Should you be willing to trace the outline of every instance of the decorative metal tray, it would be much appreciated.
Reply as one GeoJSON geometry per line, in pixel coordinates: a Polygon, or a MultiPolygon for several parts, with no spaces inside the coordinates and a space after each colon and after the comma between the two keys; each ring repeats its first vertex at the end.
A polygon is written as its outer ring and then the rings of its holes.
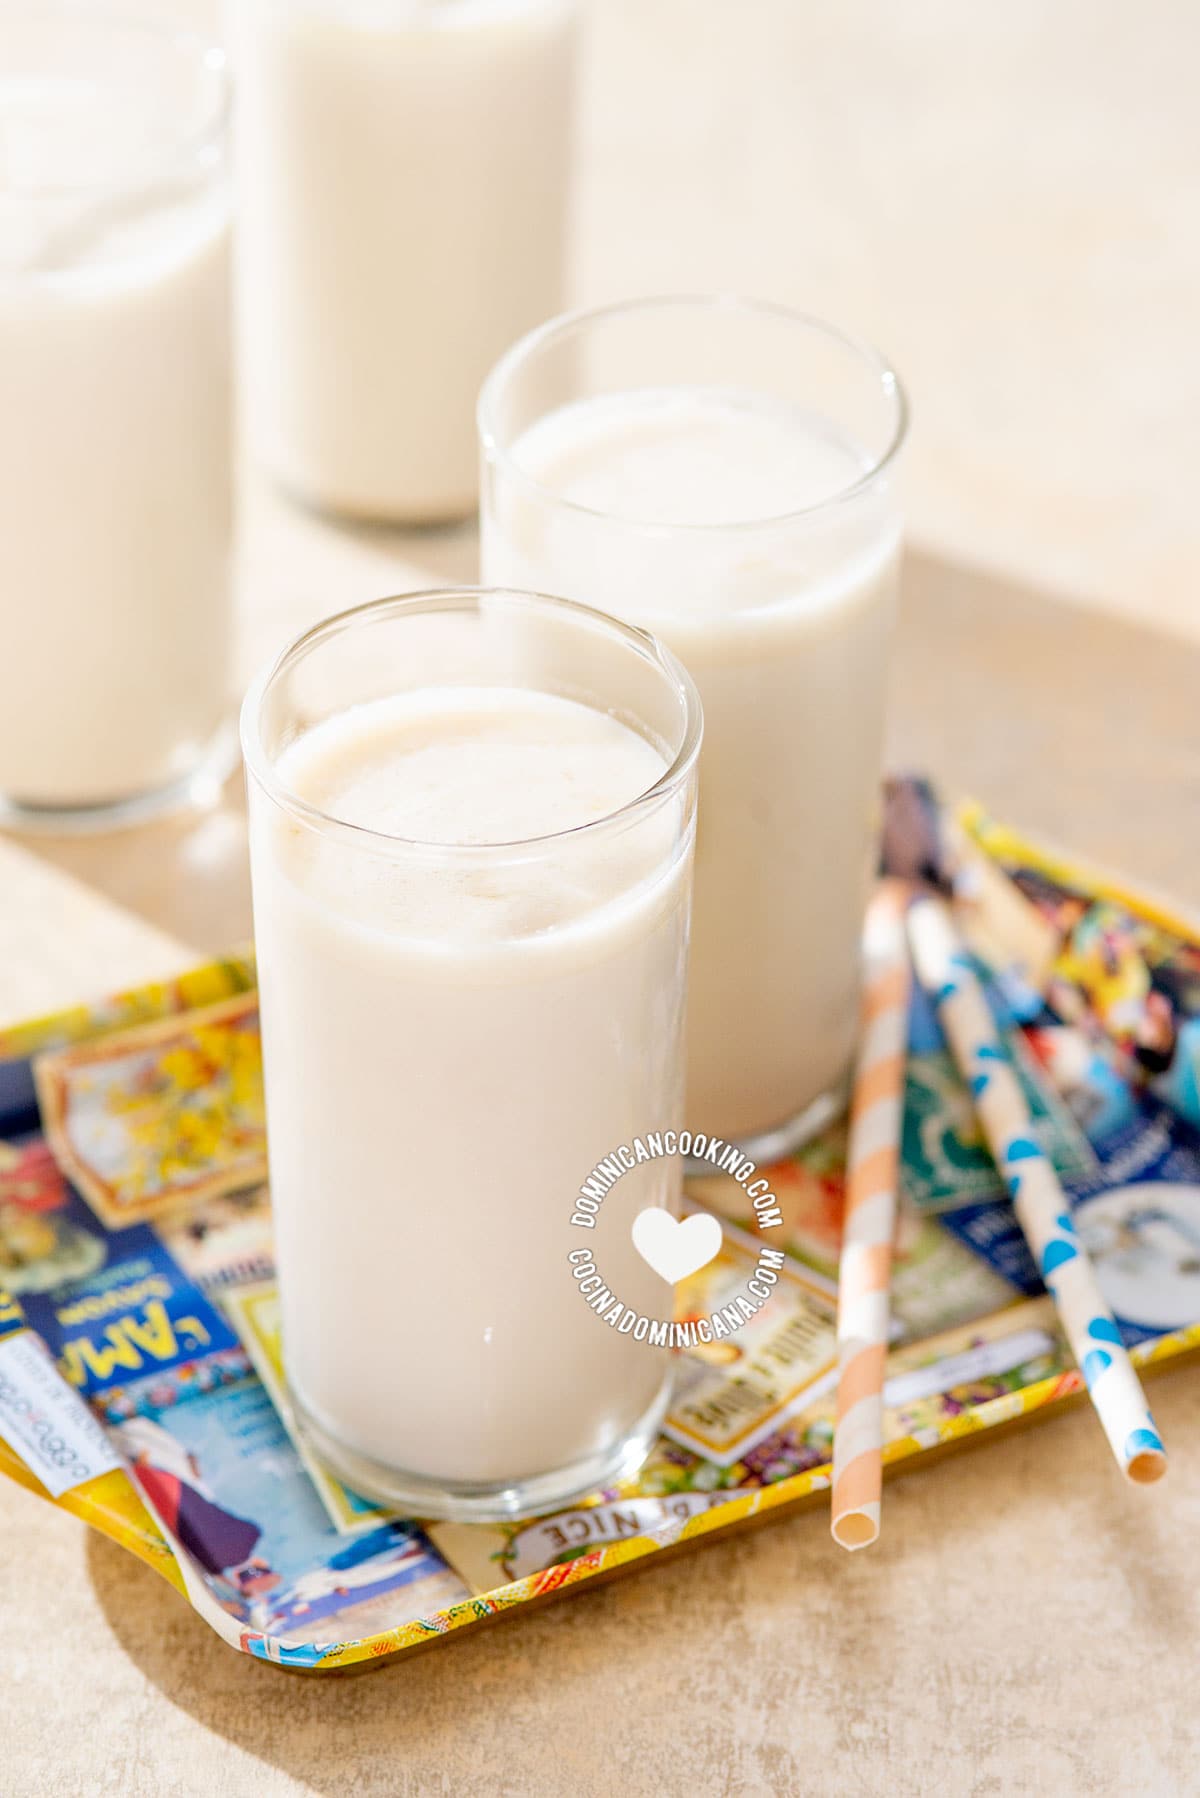
{"type": "MultiPolygon", "coordinates": [[[[668,1552],[819,1500],[829,1486],[833,1414],[834,1310],[845,1136],[838,1125],[770,1173],[787,1225],[788,1268],[769,1304],[732,1337],[681,1356],[677,1397],[655,1452],[636,1483],[554,1516],[508,1526],[424,1524],[396,1519],[346,1489],[293,1442],[281,1387],[253,961],[237,955],[182,976],[0,1033],[0,1470],[104,1532],[154,1567],[236,1649],[288,1667],[328,1671],[391,1656],[668,1552]]],[[[1200,1104],[1197,1093],[1200,942],[1190,925],[1115,885],[1044,855],[972,812],[964,814],[980,881],[969,920],[1008,1046],[1138,1366],[1155,1368],[1200,1347],[1200,1104]]],[[[913,1002],[893,1308],[897,1331],[885,1395],[890,1473],[1084,1394],[934,1021],[918,995],[913,1002]]],[[[714,1309],[757,1254],[749,1199],[730,1177],[692,1180],[688,1197],[721,1217],[725,1243],[717,1259],[677,1290],[677,1316],[714,1309]]]]}

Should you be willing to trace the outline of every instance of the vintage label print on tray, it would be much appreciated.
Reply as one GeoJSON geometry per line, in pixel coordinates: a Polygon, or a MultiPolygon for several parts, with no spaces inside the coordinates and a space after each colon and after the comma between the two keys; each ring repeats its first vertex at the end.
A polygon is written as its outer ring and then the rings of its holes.
{"type": "MultiPolygon", "coordinates": [[[[264,1660],[320,1671],[380,1659],[695,1538],[828,1492],[835,1414],[835,1290],[845,1166],[842,1124],[768,1172],[784,1221],[770,1236],[788,1259],[769,1302],[722,1340],[683,1351],[676,1397],[656,1449],[636,1482],[554,1516],[505,1525],[431,1524],[394,1518],[347,1489],[294,1443],[282,1385],[252,964],[237,958],[0,1035],[0,1470],[116,1539],[162,1573],[229,1643],[264,1660]]],[[[1070,1197],[1076,1227],[1139,1370],[1200,1348],[1200,931],[1132,892],[1046,855],[972,808],[963,814],[958,916],[1039,1139],[1070,1197]]],[[[893,1297],[893,1342],[884,1389],[885,1467],[1084,1392],[931,1007],[916,987],[911,1006],[893,1297]]],[[[760,1241],[745,1188],[718,1171],[689,1182],[689,1201],[723,1222],[721,1255],[676,1289],[677,1318],[713,1313],[744,1278],[760,1241]]],[[[717,1556],[696,1577],[722,1577],[717,1556]]]]}

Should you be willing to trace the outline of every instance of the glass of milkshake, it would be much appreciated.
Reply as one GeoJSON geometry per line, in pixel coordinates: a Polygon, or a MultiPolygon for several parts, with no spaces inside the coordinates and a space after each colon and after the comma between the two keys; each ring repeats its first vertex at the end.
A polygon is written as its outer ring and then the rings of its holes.
{"type": "Polygon", "coordinates": [[[104,827],[213,790],[235,751],[230,682],[231,430],[228,272],[227,77],[222,52],[187,33],[47,0],[0,10],[0,666],[0,823],[104,827]]]}
{"type": "Polygon", "coordinates": [[[760,1161],[782,1155],[835,1114],[845,1089],[857,1024],[860,928],[876,848],[886,675],[901,554],[896,464],[906,427],[906,402],[896,375],[879,355],[824,323],[765,304],[717,297],[654,300],[559,318],[518,342],[497,365],[480,395],[482,578],[554,592],[609,610],[660,635],[694,675],[705,713],[687,1032],[687,1124],[739,1143],[760,1161]]]}
{"type": "MultiPolygon", "coordinates": [[[[694,686],[678,662],[643,632],[567,601],[476,589],[386,599],[330,619],[292,645],[248,693],[243,715],[272,1188],[288,1385],[299,1426],[350,1486],[417,1516],[509,1517],[551,1509],[632,1473],[650,1447],[669,1394],[665,1351],[611,1328],[581,1297],[571,1269],[573,1198],[593,1168],[622,1143],[682,1122],[684,1000],[700,713],[694,686]]],[[[659,1159],[629,1171],[605,1198],[604,1277],[631,1310],[670,1319],[672,1290],[633,1250],[631,1222],[644,1206],[677,1204],[679,1165],[659,1159]]]]}

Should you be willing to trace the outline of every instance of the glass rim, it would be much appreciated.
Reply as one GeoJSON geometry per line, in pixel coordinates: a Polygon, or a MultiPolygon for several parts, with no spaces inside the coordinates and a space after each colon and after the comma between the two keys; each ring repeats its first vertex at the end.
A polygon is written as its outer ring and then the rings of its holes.
{"type": "Polygon", "coordinates": [[[21,185],[0,184],[0,200],[53,198],[76,195],[119,194],[136,191],[222,141],[231,117],[233,88],[228,54],[218,40],[195,28],[174,23],[131,8],[84,5],[80,0],[40,0],[36,8],[9,0],[0,0],[0,40],[15,23],[26,27],[82,26],[100,34],[136,33],[163,49],[188,55],[195,69],[211,77],[215,93],[195,125],[179,133],[147,159],[146,167],[115,179],[50,181],[21,185]]]}
{"type": "Polygon", "coordinates": [[[569,599],[513,588],[463,585],[398,594],[367,601],[324,618],[287,644],[250,684],[240,709],[239,732],[246,771],[278,807],[323,836],[338,836],[361,848],[410,853],[435,859],[488,860],[508,852],[534,852],[553,843],[579,839],[653,807],[685,783],[697,762],[703,731],[702,705],[694,681],[680,660],[653,634],[594,608],[569,599]],[[276,763],[263,742],[262,709],[269,693],[280,678],[326,640],[382,616],[421,615],[476,609],[479,599],[515,601],[519,610],[574,618],[625,642],[636,654],[655,664],[671,685],[681,704],[683,727],[681,742],[668,766],[649,788],[604,815],[567,828],[522,838],[481,843],[441,842],[403,836],[352,823],[307,801],[279,778],[276,763]]]}
{"type": "Polygon", "coordinates": [[[870,343],[815,315],[778,303],[730,292],[685,292],[650,296],[564,312],[529,331],[505,351],[484,380],[476,405],[477,432],[483,455],[547,501],[579,515],[630,528],[700,535],[754,531],[824,514],[858,497],[875,484],[897,459],[907,437],[911,413],[906,390],[888,359],[870,343]],[[808,505],[726,522],[665,523],[574,501],[529,473],[500,441],[494,423],[498,393],[537,352],[579,328],[643,312],[647,314],[672,307],[738,314],[802,328],[848,351],[878,376],[879,390],[892,404],[893,414],[887,445],[864,472],[838,491],[808,505]]]}

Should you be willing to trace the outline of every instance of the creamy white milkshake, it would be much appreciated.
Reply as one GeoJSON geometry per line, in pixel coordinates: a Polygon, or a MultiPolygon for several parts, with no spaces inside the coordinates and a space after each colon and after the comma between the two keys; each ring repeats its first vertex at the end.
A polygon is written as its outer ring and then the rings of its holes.
{"type": "Polygon", "coordinates": [[[899,529],[893,496],[872,479],[872,453],[827,413],[766,387],[697,382],[621,388],[598,346],[599,390],[546,406],[579,384],[591,345],[578,341],[557,367],[537,364],[537,335],[491,378],[480,412],[485,441],[483,578],[530,585],[606,608],[661,635],[696,678],[705,713],[688,1020],[688,1124],[730,1139],[763,1144],[846,1077],[855,1034],[861,921],[874,850],[886,672],[899,565],[899,529]],[[539,401],[527,403],[521,377],[539,401]]]}
{"type": "Polygon", "coordinates": [[[239,84],[239,305],[248,424],[257,453],[290,489],[318,504],[352,514],[418,520],[462,515],[474,508],[477,486],[473,417],[479,383],[503,347],[562,303],[576,0],[239,0],[229,10],[239,84]]]}
{"type": "MultiPolygon", "coordinates": [[[[570,1224],[573,1197],[595,1164],[635,1134],[681,1118],[683,1001],[690,871],[690,772],[664,780],[676,748],[599,707],[537,686],[548,666],[567,672],[561,607],[550,614],[557,633],[539,637],[539,601],[530,614],[484,618],[455,652],[468,680],[420,686],[418,667],[431,646],[413,631],[398,690],[332,711],[282,745],[264,787],[262,755],[249,744],[263,701],[247,701],[252,857],[272,1185],[288,1376],[301,1417],[350,1480],[441,1514],[476,1505],[509,1512],[594,1483],[644,1450],[666,1393],[664,1354],[607,1327],[581,1298],[566,1258],[581,1236],[570,1224]],[[498,658],[522,684],[473,685],[471,672],[498,658]]],[[[605,1199],[604,1276],[628,1306],[669,1318],[672,1292],[633,1251],[629,1227],[642,1206],[674,1204],[679,1170],[661,1161],[630,1172],[605,1199]]]]}
{"type": "Polygon", "coordinates": [[[186,38],[51,7],[25,21],[6,14],[0,25],[0,593],[4,702],[0,709],[0,803],[26,811],[119,807],[182,783],[201,762],[229,711],[231,488],[228,290],[228,208],[223,159],[225,87],[219,56],[186,38]]]}

